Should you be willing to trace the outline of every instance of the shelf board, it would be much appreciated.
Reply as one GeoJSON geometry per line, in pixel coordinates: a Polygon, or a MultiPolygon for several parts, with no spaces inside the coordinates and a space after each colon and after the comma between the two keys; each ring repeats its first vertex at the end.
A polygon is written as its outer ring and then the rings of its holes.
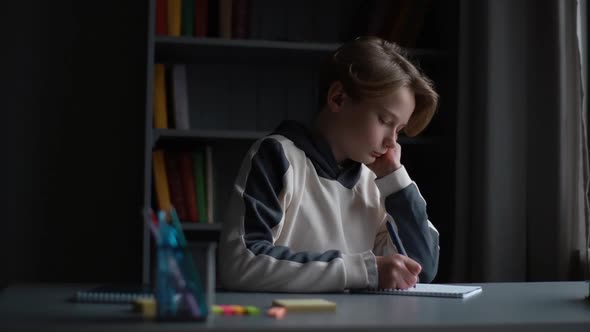
{"type": "MultiPolygon", "coordinates": [[[[182,142],[186,143],[195,142],[208,142],[220,140],[255,140],[265,136],[270,132],[256,131],[226,130],[189,130],[167,129],[154,129],[153,142],[153,146],[160,143],[173,143],[182,142]]],[[[425,137],[400,137],[397,141],[401,144],[441,144],[446,140],[441,136],[425,137]]]]}
{"type": "Polygon", "coordinates": [[[152,147],[159,143],[186,142],[197,142],[201,141],[205,142],[217,140],[255,140],[264,137],[269,132],[255,131],[229,130],[200,130],[196,129],[190,130],[168,129],[154,129],[153,140],[152,147]]]}
{"type": "Polygon", "coordinates": [[[218,241],[221,233],[222,225],[218,223],[208,224],[210,223],[192,222],[182,222],[181,225],[186,238],[189,243],[216,242],[218,241]]]}
{"type": "Polygon", "coordinates": [[[221,224],[217,223],[213,223],[211,224],[207,223],[195,222],[182,222],[181,224],[183,231],[205,231],[216,232],[221,231],[221,224]]]}
{"type": "MultiPolygon", "coordinates": [[[[312,62],[317,63],[341,45],[340,43],[299,42],[255,40],[210,38],[155,36],[155,61],[161,63],[204,63],[207,58],[212,62],[247,62],[266,61],[272,59],[300,64],[312,62]]],[[[413,57],[424,58],[443,58],[449,55],[447,51],[435,49],[407,49],[408,54],[413,57]]]]}
{"type": "Polygon", "coordinates": [[[409,137],[405,137],[403,136],[398,138],[398,142],[401,144],[424,145],[431,145],[442,144],[447,139],[441,136],[429,136],[409,137]]]}

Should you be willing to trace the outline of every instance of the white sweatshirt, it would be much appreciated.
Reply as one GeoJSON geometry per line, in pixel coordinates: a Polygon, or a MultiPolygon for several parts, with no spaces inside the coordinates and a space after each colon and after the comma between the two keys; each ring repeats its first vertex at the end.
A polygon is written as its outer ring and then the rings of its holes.
{"type": "Polygon", "coordinates": [[[281,124],[274,133],[254,143],[243,162],[233,188],[224,220],[220,243],[219,270],[222,286],[228,289],[258,291],[304,292],[340,291],[353,288],[378,287],[378,277],[375,256],[399,252],[392,242],[385,226],[387,219],[392,221],[409,256],[422,265],[420,282],[431,282],[436,273],[438,264],[438,233],[427,217],[425,201],[403,167],[376,181],[374,173],[361,163],[349,161],[340,166],[336,162],[326,141],[294,122],[288,121],[281,124]]]}

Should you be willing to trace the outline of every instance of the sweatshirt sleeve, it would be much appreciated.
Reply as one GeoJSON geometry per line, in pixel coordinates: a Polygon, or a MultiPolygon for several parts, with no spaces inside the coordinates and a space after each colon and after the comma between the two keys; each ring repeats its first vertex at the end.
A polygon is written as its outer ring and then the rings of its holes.
{"type": "MultiPolygon", "coordinates": [[[[439,233],[428,219],[426,208],[426,202],[420,193],[416,185],[410,178],[404,166],[389,175],[376,180],[377,185],[381,193],[388,216],[392,218],[403,246],[410,257],[422,265],[422,271],[419,277],[420,282],[430,283],[436,275],[438,269],[439,253],[439,233]]],[[[376,244],[382,243],[381,251],[385,251],[388,244],[393,246],[392,242],[383,240],[384,234],[382,229],[378,234],[376,244]],[[378,241],[380,233],[382,239],[378,241]]]]}
{"type": "Polygon", "coordinates": [[[376,280],[375,255],[370,251],[354,254],[344,254],[336,249],[323,252],[295,251],[288,247],[276,245],[275,243],[285,222],[285,211],[288,207],[292,189],[291,179],[292,170],[281,143],[271,138],[267,138],[255,145],[244,161],[231,194],[231,202],[224,221],[220,243],[219,270],[222,286],[228,289],[258,291],[297,292],[314,292],[339,291],[349,288],[367,287],[376,280]]]}

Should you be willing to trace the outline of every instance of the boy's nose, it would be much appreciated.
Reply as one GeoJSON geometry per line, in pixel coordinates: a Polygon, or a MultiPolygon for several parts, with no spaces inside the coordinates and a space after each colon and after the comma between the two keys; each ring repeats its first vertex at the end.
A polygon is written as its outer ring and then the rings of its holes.
{"type": "Polygon", "coordinates": [[[393,133],[389,135],[385,138],[385,146],[389,148],[393,147],[397,141],[398,137],[397,132],[393,131],[393,133]]]}
{"type": "Polygon", "coordinates": [[[386,137],[384,141],[384,147],[387,148],[393,148],[397,139],[397,137],[386,137]]]}

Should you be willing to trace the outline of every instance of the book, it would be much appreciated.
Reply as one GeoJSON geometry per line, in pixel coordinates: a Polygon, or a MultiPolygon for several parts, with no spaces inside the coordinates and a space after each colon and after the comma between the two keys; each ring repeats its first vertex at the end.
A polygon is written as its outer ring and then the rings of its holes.
{"type": "Polygon", "coordinates": [[[412,48],[417,46],[419,38],[424,26],[425,20],[427,14],[430,10],[431,6],[431,0],[420,0],[413,3],[412,17],[408,19],[408,23],[409,22],[404,35],[404,39],[401,43],[401,45],[408,48],[412,48]]]}
{"type": "Polygon", "coordinates": [[[166,168],[164,153],[164,151],[160,150],[156,150],[152,152],[153,168],[153,175],[155,187],[158,206],[160,210],[168,211],[171,208],[170,197],[166,168]]]}
{"type": "Polygon", "coordinates": [[[91,289],[83,290],[76,292],[73,297],[72,300],[76,302],[91,303],[118,304],[130,304],[139,299],[154,299],[152,288],[146,285],[103,285],[91,289]]]}
{"type": "Polygon", "coordinates": [[[182,0],[168,0],[168,5],[167,9],[168,17],[168,35],[173,36],[181,36],[182,7],[182,0]]]}
{"type": "Polygon", "coordinates": [[[154,128],[168,128],[167,102],[166,87],[166,72],[164,64],[154,64],[154,75],[153,98],[153,124],[154,128]]]}
{"type": "Polygon", "coordinates": [[[391,2],[392,7],[388,11],[390,16],[384,21],[381,29],[380,36],[385,39],[394,42],[404,47],[415,47],[419,35],[422,29],[426,13],[430,5],[428,0],[400,0],[391,2]]]}
{"type": "Polygon", "coordinates": [[[185,221],[190,217],[188,216],[187,205],[183,185],[183,180],[180,167],[180,153],[176,151],[166,151],[164,155],[165,157],[165,165],[169,188],[170,200],[177,212],[179,219],[185,221]]]}
{"type": "Polygon", "coordinates": [[[182,14],[181,25],[181,31],[183,36],[192,37],[194,32],[194,10],[195,0],[182,0],[181,10],[182,14]]]}
{"type": "Polygon", "coordinates": [[[214,190],[213,186],[214,180],[213,181],[214,174],[213,169],[213,165],[212,146],[206,146],[205,151],[205,157],[206,179],[206,190],[207,212],[207,223],[214,223],[213,215],[214,215],[213,211],[214,207],[214,190]]]}
{"type": "Polygon", "coordinates": [[[465,286],[441,284],[428,284],[418,283],[416,286],[405,290],[397,289],[359,289],[351,290],[351,293],[378,294],[383,295],[392,295],[415,296],[441,297],[454,298],[467,298],[482,292],[481,286],[465,286]]]}
{"type": "Polygon", "coordinates": [[[391,42],[394,42],[401,45],[400,41],[404,39],[405,28],[408,23],[408,17],[410,14],[412,5],[411,0],[397,0],[388,2],[383,20],[378,28],[377,35],[382,38],[391,42]]]}
{"type": "Polygon", "coordinates": [[[199,222],[207,222],[207,218],[208,214],[207,209],[205,183],[205,160],[204,151],[200,150],[195,151],[193,155],[193,165],[195,185],[195,190],[197,203],[198,219],[199,222]]]}
{"type": "Polygon", "coordinates": [[[171,83],[172,101],[173,99],[172,107],[174,115],[174,124],[176,129],[181,129],[186,130],[190,129],[190,122],[189,109],[187,85],[187,80],[186,65],[182,64],[172,65],[171,76],[171,83]]]}
{"type": "Polygon", "coordinates": [[[232,38],[237,39],[249,39],[250,15],[250,4],[249,0],[234,0],[232,7],[232,25],[231,23],[232,31],[232,38]]]}
{"type": "Polygon", "coordinates": [[[196,37],[206,37],[208,32],[207,31],[208,22],[207,24],[208,12],[208,0],[195,0],[194,9],[194,30],[195,28],[194,35],[196,37]]]}
{"type": "Polygon", "coordinates": [[[156,34],[159,35],[166,35],[167,33],[167,24],[168,26],[167,17],[167,0],[156,0],[156,34]]]}
{"type": "Polygon", "coordinates": [[[221,38],[232,39],[232,0],[219,0],[219,37],[221,38]]]}
{"type": "Polygon", "coordinates": [[[312,299],[277,299],[273,301],[273,305],[283,307],[287,309],[287,311],[336,311],[336,303],[322,299],[312,299]]]}
{"type": "Polygon", "coordinates": [[[207,3],[207,16],[206,14],[207,19],[206,24],[207,22],[207,37],[220,37],[219,26],[219,13],[220,7],[219,0],[208,0],[207,3]]]}
{"type": "Polygon", "coordinates": [[[179,159],[180,165],[180,170],[182,181],[182,186],[183,188],[188,218],[187,220],[191,222],[198,222],[198,212],[196,195],[195,182],[193,170],[193,161],[190,152],[184,151],[180,153],[179,159]]]}

